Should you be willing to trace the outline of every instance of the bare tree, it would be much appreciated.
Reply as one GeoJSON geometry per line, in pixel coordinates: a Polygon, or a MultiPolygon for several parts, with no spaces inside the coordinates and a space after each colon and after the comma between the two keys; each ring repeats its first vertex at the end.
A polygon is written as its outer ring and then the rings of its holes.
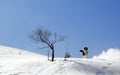
{"type": "Polygon", "coordinates": [[[37,28],[35,31],[34,30],[30,36],[30,40],[31,39],[37,43],[40,43],[45,45],[47,46],[41,48],[50,48],[52,51],[52,61],[54,61],[54,44],[61,41],[64,41],[65,37],[66,36],[59,35],[55,33],[52,34],[51,32],[42,28],[37,28]]]}

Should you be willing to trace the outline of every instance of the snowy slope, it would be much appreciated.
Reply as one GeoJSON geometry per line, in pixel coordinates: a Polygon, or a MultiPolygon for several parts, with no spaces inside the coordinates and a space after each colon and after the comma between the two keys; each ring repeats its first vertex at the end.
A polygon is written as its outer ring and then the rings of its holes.
{"type": "Polygon", "coordinates": [[[0,75],[120,75],[120,61],[115,61],[104,59],[89,59],[75,58],[71,58],[66,61],[64,61],[64,58],[55,58],[55,60],[54,62],[48,61],[46,56],[36,54],[22,50],[13,48],[2,46],[0,46],[0,75]],[[22,54],[21,52],[22,51],[22,54]]]}

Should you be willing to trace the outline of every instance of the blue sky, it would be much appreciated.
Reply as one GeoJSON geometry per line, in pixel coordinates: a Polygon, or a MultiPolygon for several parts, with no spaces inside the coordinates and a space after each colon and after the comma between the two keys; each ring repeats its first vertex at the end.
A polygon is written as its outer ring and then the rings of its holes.
{"type": "Polygon", "coordinates": [[[38,44],[32,43],[28,36],[32,31],[41,26],[45,29],[47,29],[51,31],[51,32],[55,32],[59,34],[67,36],[66,40],[63,42],[57,43],[55,46],[55,56],[59,57],[63,57],[67,48],[73,58],[74,57],[81,57],[81,53],[79,53],[79,49],[83,49],[85,46],[89,48],[89,57],[93,57],[93,56],[101,53],[101,51],[106,50],[110,48],[120,48],[120,1],[118,0],[0,0],[0,45],[10,46],[11,47],[20,48],[31,51],[40,53],[46,55],[47,53],[47,49],[45,50],[40,50],[38,51],[37,47],[41,45],[38,44]]]}

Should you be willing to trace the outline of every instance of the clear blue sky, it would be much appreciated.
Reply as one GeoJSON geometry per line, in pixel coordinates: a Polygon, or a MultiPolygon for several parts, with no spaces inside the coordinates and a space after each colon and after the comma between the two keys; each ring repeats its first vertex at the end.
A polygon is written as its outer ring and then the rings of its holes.
{"type": "Polygon", "coordinates": [[[79,53],[79,49],[83,49],[86,45],[89,49],[89,57],[91,57],[97,54],[101,53],[101,51],[106,50],[109,48],[120,48],[120,0],[0,0],[0,45],[10,46],[11,47],[20,48],[43,54],[47,54],[46,51],[48,50],[42,50],[38,51],[37,48],[40,45],[34,44],[36,43],[31,42],[28,36],[30,33],[38,27],[41,26],[45,29],[47,29],[53,32],[67,36],[68,36],[64,42],[57,43],[55,46],[55,56],[59,57],[63,57],[66,50],[67,48],[73,58],[74,57],[81,57],[81,53],[79,53]]]}

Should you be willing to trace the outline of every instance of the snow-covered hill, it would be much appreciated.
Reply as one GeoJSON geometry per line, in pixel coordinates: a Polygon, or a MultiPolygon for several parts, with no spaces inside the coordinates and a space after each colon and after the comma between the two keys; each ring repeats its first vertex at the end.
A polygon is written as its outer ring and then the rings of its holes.
{"type": "Polygon", "coordinates": [[[115,49],[111,48],[106,51],[103,51],[100,55],[94,56],[93,59],[102,59],[114,61],[120,61],[120,49],[115,49]]]}
{"type": "MultiPolygon", "coordinates": [[[[71,58],[66,61],[64,61],[64,58],[55,58],[55,60],[54,62],[48,61],[46,56],[40,55],[33,53],[29,52],[19,49],[12,48],[3,46],[0,46],[0,75],[120,75],[120,60],[112,60],[100,58],[96,58],[100,56],[93,57],[95,58],[93,59],[89,59],[75,58],[71,58]]],[[[117,51],[119,51],[118,49],[117,51]]]]}

